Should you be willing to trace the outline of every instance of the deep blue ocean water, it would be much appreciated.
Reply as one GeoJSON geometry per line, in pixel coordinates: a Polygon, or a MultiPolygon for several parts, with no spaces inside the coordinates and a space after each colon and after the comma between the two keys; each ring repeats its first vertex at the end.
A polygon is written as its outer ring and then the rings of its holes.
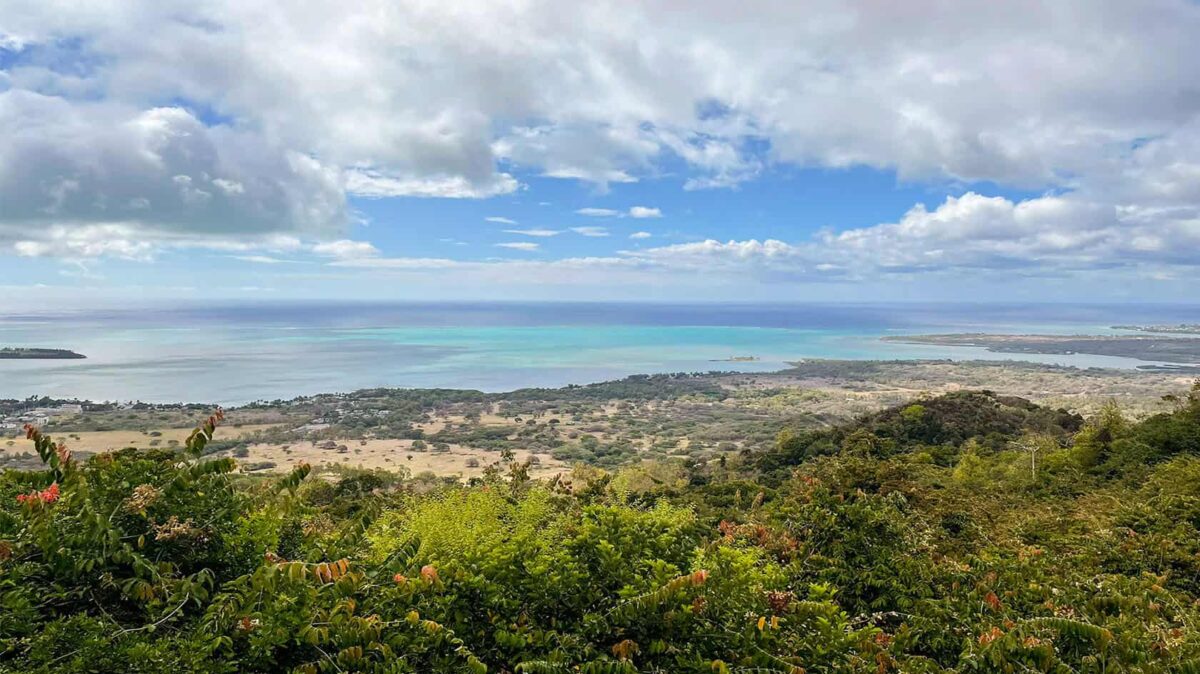
{"type": "Polygon", "coordinates": [[[94,310],[6,313],[0,308],[0,345],[72,349],[89,357],[85,360],[0,361],[0,399],[41,395],[106,400],[180,401],[231,404],[382,386],[468,388],[490,391],[596,382],[639,373],[722,370],[769,371],[803,358],[868,359],[951,358],[1017,359],[1080,366],[1134,367],[1144,362],[1096,356],[1038,356],[995,354],[969,347],[912,346],[879,341],[885,335],[943,332],[1106,334],[1114,324],[1200,323],[1200,306],[1133,304],[1120,305],[862,304],[417,303],[292,302],[94,310]],[[755,362],[728,362],[739,355],[757,357],[755,362]]]}

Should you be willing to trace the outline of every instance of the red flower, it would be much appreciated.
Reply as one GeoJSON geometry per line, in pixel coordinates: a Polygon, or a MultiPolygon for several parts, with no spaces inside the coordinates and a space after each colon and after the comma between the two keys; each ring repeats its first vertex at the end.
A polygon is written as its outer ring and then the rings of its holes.
{"type": "Polygon", "coordinates": [[[49,488],[40,491],[36,491],[26,494],[19,494],[16,498],[17,502],[23,504],[51,504],[58,500],[60,496],[60,489],[58,483],[53,483],[49,488]]]}

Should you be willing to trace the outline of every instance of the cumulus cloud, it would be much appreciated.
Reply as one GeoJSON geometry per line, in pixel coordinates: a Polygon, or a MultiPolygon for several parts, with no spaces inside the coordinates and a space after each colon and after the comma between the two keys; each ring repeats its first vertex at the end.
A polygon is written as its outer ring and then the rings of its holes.
{"type": "Polygon", "coordinates": [[[629,215],[634,218],[657,218],[662,217],[662,211],[658,208],[639,206],[634,206],[629,209],[629,215]]]}
{"type": "MultiPolygon", "coordinates": [[[[154,248],[150,243],[140,239],[136,228],[125,225],[114,224],[110,225],[89,225],[78,227],[53,226],[37,233],[37,239],[21,239],[12,243],[12,250],[16,255],[24,257],[62,256],[75,259],[108,256],[129,260],[143,260],[151,258],[154,248]]],[[[31,236],[22,232],[21,236],[31,236]]]]}
{"type": "Polygon", "coordinates": [[[463,199],[468,198],[485,198],[514,192],[521,186],[513,176],[506,173],[497,174],[485,182],[474,182],[462,176],[446,175],[425,176],[395,174],[375,169],[355,168],[345,172],[345,184],[347,191],[356,196],[367,198],[414,197],[463,199]]]}
{"type": "Polygon", "coordinates": [[[571,231],[586,237],[605,237],[609,236],[609,232],[606,227],[586,226],[582,226],[580,227],[572,227],[571,231]]]}
{"type": "Polygon", "coordinates": [[[346,204],[336,173],[310,157],[272,144],[255,135],[220,126],[207,126],[182,108],[154,108],[140,111],[116,104],[70,102],[58,97],[11,89],[0,93],[0,128],[6,129],[6,142],[0,145],[0,239],[18,243],[25,254],[49,254],[59,245],[65,255],[140,257],[156,244],[186,237],[202,239],[254,238],[280,233],[322,236],[338,232],[347,222],[346,204]]]}
{"type": "Polygon", "coordinates": [[[651,238],[652,234],[650,232],[642,231],[638,231],[629,235],[629,238],[637,240],[651,238]]]}
{"type": "Polygon", "coordinates": [[[540,244],[533,242],[504,242],[495,244],[495,246],[509,249],[525,251],[535,251],[539,249],[540,244]]]}
{"type": "Polygon", "coordinates": [[[496,216],[491,216],[483,218],[485,221],[495,223],[501,224],[516,225],[517,221],[506,217],[496,216]]]}
{"type": "Polygon", "coordinates": [[[1015,7],[975,1],[949,11],[937,3],[908,4],[901,10],[879,4],[851,5],[823,1],[803,5],[692,3],[684,16],[670,2],[592,3],[566,18],[545,0],[513,5],[482,2],[414,6],[371,0],[351,8],[329,0],[304,5],[228,0],[168,10],[150,0],[91,3],[86,10],[64,0],[5,4],[6,43],[53,48],[63,36],[80,38],[84,57],[103,64],[82,76],[30,62],[11,69],[16,88],[95,93],[135,103],[179,97],[201,102],[297,150],[345,167],[368,166],[379,175],[351,173],[350,181],[366,194],[488,194],[515,187],[498,166],[502,161],[547,175],[623,183],[657,171],[663,158],[679,159],[698,172],[692,186],[730,185],[754,177],[766,162],[894,168],[903,175],[1045,184],[1093,163],[1111,145],[1164,133],[1196,112],[1191,65],[1200,55],[1194,36],[1200,26],[1200,9],[1185,0],[1163,0],[1148,7],[1117,1],[1044,3],[1020,0],[1015,7]]]}
{"type": "MultiPolygon", "coordinates": [[[[0,63],[0,248],[26,255],[149,256],[157,247],[218,241],[241,246],[279,233],[312,241],[346,237],[347,197],[489,198],[523,189],[517,176],[540,175],[591,182],[600,187],[671,175],[690,189],[732,189],[776,167],[867,167],[893,171],[904,181],[993,183],[1046,195],[1012,202],[963,189],[953,202],[913,210],[877,227],[830,233],[792,246],[823,248],[842,263],[892,270],[1011,265],[1193,264],[1200,197],[1196,127],[1200,105],[1193,64],[1200,62],[1200,6],[1187,0],[965,3],[948,10],[942,3],[690,3],[686,14],[670,2],[590,2],[568,17],[549,1],[410,4],[371,0],[350,7],[330,0],[294,5],[252,0],[220,0],[181,7],[143,0],[89,2],[0,0],[0,63]]],[[[587,209],[584,215],[637,217],[655,208],[587,209]]]]}
{"type": "MultiPolygon", "coordinates": [[[[1090,200],[1085,193],[1051,194],[1018,201],[969,192],[960,197],[951,197],[932,207],[917,205],[895,222],[837,232],[829,230],[811,238],[789,242],[774,239],[718,240],[712,239],[625,251],[613,256],[555,260],[519,265],[508,262],[440,262],[438,270],[451,267],[480,279],[499,279],[513,283],[557,283],[563,274],[583,269],[631,284],[653,278],[655,283],[669,284],[671,278],[705,279],[709,282],[853,282],[916,274],[1001,273],[1008,279],[1041,277],[1066,271],[1103,272],[1137,268],[1144,263],[1186,265],[1193,270],[1200,262],[1193,252],[1200,246],[1200,221],[1193,210],[1175,213],[1169,227],[1147,224],[1140,214],[1090,200]]],[[[421,265],[400,259],[378,258],[338,262],[365,269],[415,269],[421,265]]],[[[1170,279],[1175,277],[1160,269],[1151,271],[1152,278],[1170,279]]],[[[635,232],[630,239],[648,239],[648,232],[635,232]]],[[[1154,181],[1160,188],[1167,183],[1154,181]]]]}

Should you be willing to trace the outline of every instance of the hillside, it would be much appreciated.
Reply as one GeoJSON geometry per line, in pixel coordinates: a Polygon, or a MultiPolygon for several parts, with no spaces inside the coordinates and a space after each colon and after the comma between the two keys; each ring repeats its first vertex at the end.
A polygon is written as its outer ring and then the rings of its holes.
{"type": "Polygon", "coordinates": [[[273,478],[239,475],[231,458],[214,458],[212,441],[225,419],[218,412],[173,450],[159,447],[101,453],[83,461],[35,429],[27,432],[45,466],[35,471],[5,470],[0,486],[0,670],[30,672],[806,672],[1196,672],[1200,657],[1200,400],[1200,384],[1158,413],[1134,422],[1112,403],[1088,418],[986,390],[925,397],[831,426],[784,428],[773,445],[710,458],[645,461],[607,471],[587,466],[540,481],[508,450],[468,483],[349,468],[317,477],[307,465],[273,478]]]}

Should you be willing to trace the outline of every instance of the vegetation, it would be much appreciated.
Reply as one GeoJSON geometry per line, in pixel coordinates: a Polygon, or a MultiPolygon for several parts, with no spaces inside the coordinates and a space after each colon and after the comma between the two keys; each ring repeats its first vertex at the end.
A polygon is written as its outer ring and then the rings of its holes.
{"type": "MultiPolygon", "coordinates": [[[[1161,412],[1136,422],[1113,403],[1088,418],[987,391],[958,392],[919,400],[833,426],[789,425],[766,447],[628,464],[608,469],[582,465],[552,480],[534,480],[508,447],[470,482],[349,469],[319,479],[303,465],[282,476],[254,476],[210,452],[221,412],[210,417],[177,448],[155,447],[101,453],[82,461],[35,427],[26,429],[43,467],[0,473],[0,670],[26,672],[454,672],[597,673],[1008,672],[1194,674],[1200,667],[1200,383],[1161,412]]],[[[617,445],[580,438],[569,446],[590,449],[595,463],[617,445]]],[[[694,405],[726,394],[703,385],[686,393],[694,405]]],[[[636,381],[625,384],[634,398],[646,390],[636,381]]],[[[530,428],[551,431],[544,415],[530,428]]]]}
{"type": "Polygon", "coordinates": [[[0,359],[82,359],[87,357],[66,349],[38,348],[0,347],[0,359]]]}

